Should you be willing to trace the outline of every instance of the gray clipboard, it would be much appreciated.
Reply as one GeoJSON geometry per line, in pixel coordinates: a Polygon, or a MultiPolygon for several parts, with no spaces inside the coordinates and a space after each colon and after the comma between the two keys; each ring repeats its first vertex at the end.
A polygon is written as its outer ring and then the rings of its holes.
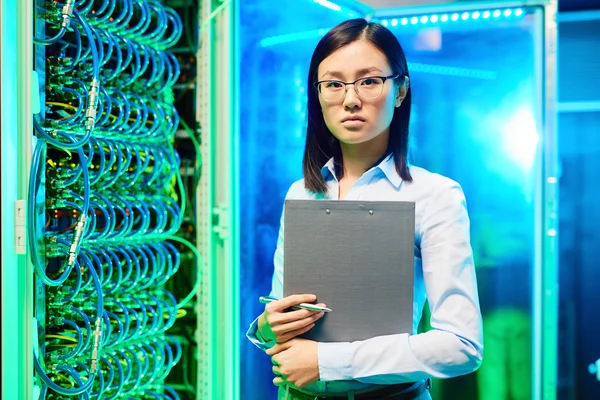
{"type": "Polygon", "coordinates": [[[415,202],[302,200],[286,200],[284,216],[284,295],[311,293],[317,295],[317,301],[326,304],[333,311],[327,314],[308,332],[301,337],[322,342],[345,342],[366,339],[377,336],[402,333],[412,333],[413,318],[415,202]]]}

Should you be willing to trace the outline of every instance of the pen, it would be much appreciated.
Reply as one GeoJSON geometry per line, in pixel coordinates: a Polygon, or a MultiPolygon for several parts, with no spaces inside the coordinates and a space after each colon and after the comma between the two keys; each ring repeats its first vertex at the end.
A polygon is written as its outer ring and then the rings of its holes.
{"type": "MultiPolygon", "coordinates": [[[[304,303],[300,303],[300,304],[292,306],[291,308],[298,308],[305,309],[313,311],[318,311],[329,312],[333,311],[329,308],[320,306],[314,304],[304,303]]],[[[274,301],[281,300],[277,298],[269,296],[262,296],[258,299],[260,303],[267,304],[274,301]]]]}

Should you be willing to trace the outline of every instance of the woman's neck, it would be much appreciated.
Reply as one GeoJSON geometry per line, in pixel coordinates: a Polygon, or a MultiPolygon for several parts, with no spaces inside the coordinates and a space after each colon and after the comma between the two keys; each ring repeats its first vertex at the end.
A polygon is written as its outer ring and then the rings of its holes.
{"type": "Polygon", "coordinates": [[[388,140],[389,134],[384,132],[368,142],[357,144],[350,144],[340,143],[342,155],[343,177],[354,181],[358,179],[380,159],[385,155],[388,147],[388,140]]]}

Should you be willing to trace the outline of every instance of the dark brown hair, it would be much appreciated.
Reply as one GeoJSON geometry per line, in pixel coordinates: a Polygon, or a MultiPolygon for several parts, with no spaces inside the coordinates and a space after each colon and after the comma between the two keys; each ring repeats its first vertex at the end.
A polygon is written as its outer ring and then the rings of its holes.
{"type": "MultiPolygon", "coordinates": [[[[325,124],[318,97],[318,92],[314,85],[318,78],[318,68],[321,62],[335,51],[357,40],[366,39],[385,54],[394,74],[407,77],[409,76],[405,54],[399,42],[392,32],[378,23],[370,23],[363,19],[354,19],[343,22],[332,29],[320,40],[313,53],[309,69],[307,87],[308,99],[307,103],[308,113],[307,133],[303,163],[303,170],[306,189],[319,193],[325,193],[327,189],[326,183],[321,174],[321,169],[332,156],[339,165],[342,159],[339,141],[333,136],[325,124]]],[[[412,181],[407,162],[408,146],[409,124],[411,110],[411,90],[409,86],[406,96],[400,107],[395,108],[390,127],[390,133],[386,155],[393,153],[396,169],[401,178],[406,181],[412,181]]],[[[398,78],[398,82],[403,82],[402,78],[398,78]]]]}

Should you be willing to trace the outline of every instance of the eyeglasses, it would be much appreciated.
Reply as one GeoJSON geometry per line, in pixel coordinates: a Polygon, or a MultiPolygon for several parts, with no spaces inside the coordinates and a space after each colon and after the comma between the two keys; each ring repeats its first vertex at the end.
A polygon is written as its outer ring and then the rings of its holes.
{"type": "Polygon", "coordinates": [[[337,80],[326,80],[314,82],[315,87],[324,101],[331,102],[339,101],[343,99],[347,90],[347,85],[353,85],[357,95],[364,99],[373,99],[377,98],[382,94],[385,82],[388,80],[395,79],[402,75],[396,74],[397,75],[383,76],[376,76],[366,77],[358,79],[353,82],[345,82],[337,80]]]}

